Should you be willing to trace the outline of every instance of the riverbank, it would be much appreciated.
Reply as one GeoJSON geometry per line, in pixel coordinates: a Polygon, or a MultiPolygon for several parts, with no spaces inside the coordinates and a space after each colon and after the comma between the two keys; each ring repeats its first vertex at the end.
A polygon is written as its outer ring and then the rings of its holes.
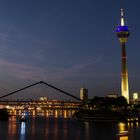
{"type": "Polygon", "coordinates": [[[81,109],[79,110],[73,114],[73,118],[78,120],[91,121],[105,121],[103,122],[108,121],[118,121],[116,122],[121,121],[125,121],[127,120],[126,116],[122,113],[116,111],[110,110],[91,110],[85,109],[81,109]]]}

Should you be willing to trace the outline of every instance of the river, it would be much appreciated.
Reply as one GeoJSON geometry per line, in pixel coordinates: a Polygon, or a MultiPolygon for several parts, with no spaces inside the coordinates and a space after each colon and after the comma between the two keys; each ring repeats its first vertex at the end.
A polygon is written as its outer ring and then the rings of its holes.
{"type": "Polygon", "coordinates": [[[27,122],[20,122],[18,118],[14,117],[8,119],[10,120],[6,122],[0,122],[0,140],[139,140],[140,136],[140,124],[137,123],[133,124],[134,123],[127,124],[121,123],[93,122],[89,122],[77,121],[70,118],[65,118],[61,117],[57,118],[51,117],[33,117],[28,119],[27,122]]]}

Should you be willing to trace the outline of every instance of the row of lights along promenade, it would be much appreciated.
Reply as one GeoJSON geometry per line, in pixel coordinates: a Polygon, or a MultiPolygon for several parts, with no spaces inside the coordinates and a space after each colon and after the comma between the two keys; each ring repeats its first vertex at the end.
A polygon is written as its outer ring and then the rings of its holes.
{"type": "Polygon", "coordinates": [[[39,115],[46,116],[56,116],[54,117],[60,116],[67,117],[71,117],[74,112],[80,108],[81,103],[77,101],[68,101],[50,100],[43,101],[39,100],[4,100],[0,101],[0,108],[6,108],[8,111],[9,115],[14,116],[21,116],[23,112],[28,112],[28,115],[31,116],[35,116],[39,115]]]}

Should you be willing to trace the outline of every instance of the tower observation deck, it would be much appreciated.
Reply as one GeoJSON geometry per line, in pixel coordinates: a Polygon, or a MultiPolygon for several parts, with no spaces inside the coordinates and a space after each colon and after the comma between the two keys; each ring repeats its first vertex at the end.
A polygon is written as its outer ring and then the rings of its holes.
{"type": "Polygon", "coordinates": [[[130,34],[129,30],[127,26],[125,26],[124,19],[124,12],[122,8],[121,11],[121,22],[119,26],[117,26],[117,28],[116,33],[121,45],[121,62],[122,66],[121,75],[121,95],[125,97],[126,98],[128,103],[129,103],[129,89],[128,74],[127,64],[126,53],[126,43],[130,34]]]}

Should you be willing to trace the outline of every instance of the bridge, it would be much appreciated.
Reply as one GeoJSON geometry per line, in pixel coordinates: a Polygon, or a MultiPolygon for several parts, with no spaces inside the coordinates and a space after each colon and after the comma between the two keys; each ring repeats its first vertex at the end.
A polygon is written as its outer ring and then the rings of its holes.
{"type": "Polygon", "coordinates": [[[81,105],[83,101],[79,98],[61,89],[54,86],[43,81],[38,81],[40,82],[37,82],[19,89],[16,90],[7,94],[0,96],[0,108],[6,107],[9,112],[10,115],[14,115],[18,116],[19,114],[19,117],[24,110],[28,110],[28,113],[31,115],[43,114],[47,116],[51,115],[56,116],[60,115],[61,116],[66,116],[67,114],[71,114],[78,109],[81,105]],[[51,88],[60,92],[61,93],[71,97],[77,100],[78,101],[67,101],[49,100],[45,101],[35,100],[10,100],[6,99],[6,100],[3,98],[7,97],[11,96],[11,95],[19,93],[19,92],[27,89],[34,86],[39,85],[37,84],[42,84],[47,86],[51,88]]]}
{"type": "Polygon", "coordinates": [[[79,98],[61,89],[54,86],[43,81],[38,81],[40,82],[34,83],[32,84],[17,90],[4,95],[0,96],[0,99],[4,98],[11,95],[15,94],[19,92],[27,89],[31,87],[35,86],[39,84],[43,84],[47,86],[60,92],[75,99],[80,101],[84,101],[79,98]]]}

